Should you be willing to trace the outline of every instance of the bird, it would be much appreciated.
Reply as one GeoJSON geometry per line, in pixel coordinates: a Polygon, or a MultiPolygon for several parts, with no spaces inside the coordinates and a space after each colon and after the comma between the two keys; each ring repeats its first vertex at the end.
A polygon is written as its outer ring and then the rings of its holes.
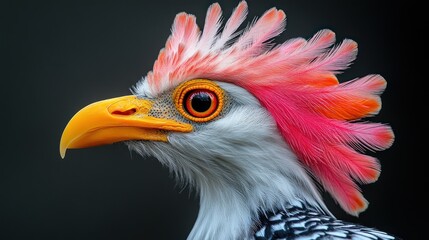
{"type": "Polygon", "coordinates": [[[381,109],[381,96],[387,85],[386,79],[376,73],[349,80],[339,80],[338,75],[348,69],[357,56],[357,43],[349,38],[336,43],[335,32],[323,28],[308,39],[296,37],[277,44],[274,39],[286,29],[286,15],[284,11],[273,7],[243,27],[248,13],[247,1],[240,1],[225,21],[221,7],[217,2],[209,5],[202,30],[198,25],[194,15],[183,12],[176,15],[165,47],[161,49],[152,69],[131,88],[130,95],[102,100],[88,105],[77,112],[64,128],[60,141],[60,154],[63,159],[68,149],[84,148],[122,142],[132,151],[144,157],[154,157],[172,172],[176,181],[194,189],[199,198],[199,211],[194,225],[187,238],[191,240],[213,239],[220,240],[253,239],[399,239],[399,237],[377,229],[337,219],[328,208],[320,192],[325,189],[346,213],[356,216],[367,209],[368,203],[358,185],[377,182],[381,167],[379,160],[366,152],[387,150],[394,143],[394,132],[388,124],[368,121],[369,117],[377,115],[381,109]]]}

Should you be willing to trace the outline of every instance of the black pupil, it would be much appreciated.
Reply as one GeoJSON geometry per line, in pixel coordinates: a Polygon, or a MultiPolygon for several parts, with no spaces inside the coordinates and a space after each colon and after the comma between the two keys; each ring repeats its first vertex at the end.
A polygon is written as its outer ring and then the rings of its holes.
{"type": "Polygon", "coordinates": [[[191,105],[194,111],[199,112],[203,112],[207,111],[210,107],[212,102],[212,100],[209,94],[205,92],[195,92],[191,93],[191,105]]]}

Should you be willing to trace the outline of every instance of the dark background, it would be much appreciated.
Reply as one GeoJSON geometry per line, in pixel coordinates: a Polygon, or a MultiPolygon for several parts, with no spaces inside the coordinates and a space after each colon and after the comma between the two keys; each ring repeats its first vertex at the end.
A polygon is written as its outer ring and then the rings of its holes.
{"type": "MultiPolygon", "coordinates": [[[[0,39],[1,52],[2,130],[2,146],[0,168],[0,239],[185,239],[192,227],[198,213],[198,199],[190,192],[177,187],[166,169],[154,159],[143,159],[135,154],[131,154],[122,143],[88,149],[68,151],[65,160],[61,160],[58,149],[61,133],[70,118],[82,107],[97,100],[129,94],[129,88],[150,70],[159,50],[164,46],[175,14],[181,11],[195,14],[201,28],[210,1],[116,1],[85,2],[69,1],[0,1],[1,32],[0,39]]],[[[411,92],[423,85],[411,82],[420,80],[411,76],[413,59],[406,56],[408,51],[415,51],[413,42],[407,42],[407,49],[403,48],[407,34],[405,20],[409,20],[406,6],[390,1],[346,1],[250,0],[249,5],[249,21],[273,6],[284,10],[288,18],[287,30],[275,42],[299,36],[308,38],[322,28],[329,28],[337,33],[337,39],[351,38],[359,44],[358,58],[349,70],[339,76],[341,81],[377,72],[387,78],[388,86],[382,97],[384,105],[379,115],[370,120],[391,124],[397,137],[392,149],[372,154],[381,160],[382,173],[377,183],[363,186],[364,195],[370,202],[369,208],[357,218],[346,215],[325,193],[326,203],[338,218],[380,229],[407,239],[418,239],[428,218],[417,220],[427,206],[417,204],[418,193],[426,190],[413,190],[419,182],[417,172],[420,148],[415,118],[420,118],[412,107],[419,102],[411,92]]],[[[239,1],[219,1],[227,17],[239,1]]]]}

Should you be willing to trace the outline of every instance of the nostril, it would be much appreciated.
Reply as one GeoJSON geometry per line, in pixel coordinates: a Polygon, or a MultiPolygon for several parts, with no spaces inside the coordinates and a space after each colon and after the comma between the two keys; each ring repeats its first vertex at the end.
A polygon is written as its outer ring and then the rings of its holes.
{"type": "Polygon", "coordinates": [[[131,109],[122,111],[120,110],[116,110],[111,113],[114,115],[123,115],[125,116],[130,115],[134,115],[132,114],[136,113],[137,110],[134,108],[131,109]]]}

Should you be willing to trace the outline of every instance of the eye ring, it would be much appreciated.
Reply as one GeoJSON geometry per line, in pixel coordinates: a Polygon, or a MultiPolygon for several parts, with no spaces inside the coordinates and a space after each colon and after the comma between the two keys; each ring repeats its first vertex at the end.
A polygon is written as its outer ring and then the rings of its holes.
{"type": "Polygon", "coordinates": [[[185,82],[178,86],[173,94],[174,102],[178,111],[186,118],[195,122],[207,122],[213,119],[219,115],[223,108],[224,94],[223,90],[218,85],[212,81],[204,79],[196,79],[185,82]]]}
{"type": "Polygon", "coordinates": [[[196,89],[198,90],[192,90],[186,93],[184,98],[184,102],[183,104],[185,109],[188,113],[194,117],[201,118],[208,117],[216,111],[218,106],[218,99],[216,95],[212,91],[206,90],[196,89]]]}

